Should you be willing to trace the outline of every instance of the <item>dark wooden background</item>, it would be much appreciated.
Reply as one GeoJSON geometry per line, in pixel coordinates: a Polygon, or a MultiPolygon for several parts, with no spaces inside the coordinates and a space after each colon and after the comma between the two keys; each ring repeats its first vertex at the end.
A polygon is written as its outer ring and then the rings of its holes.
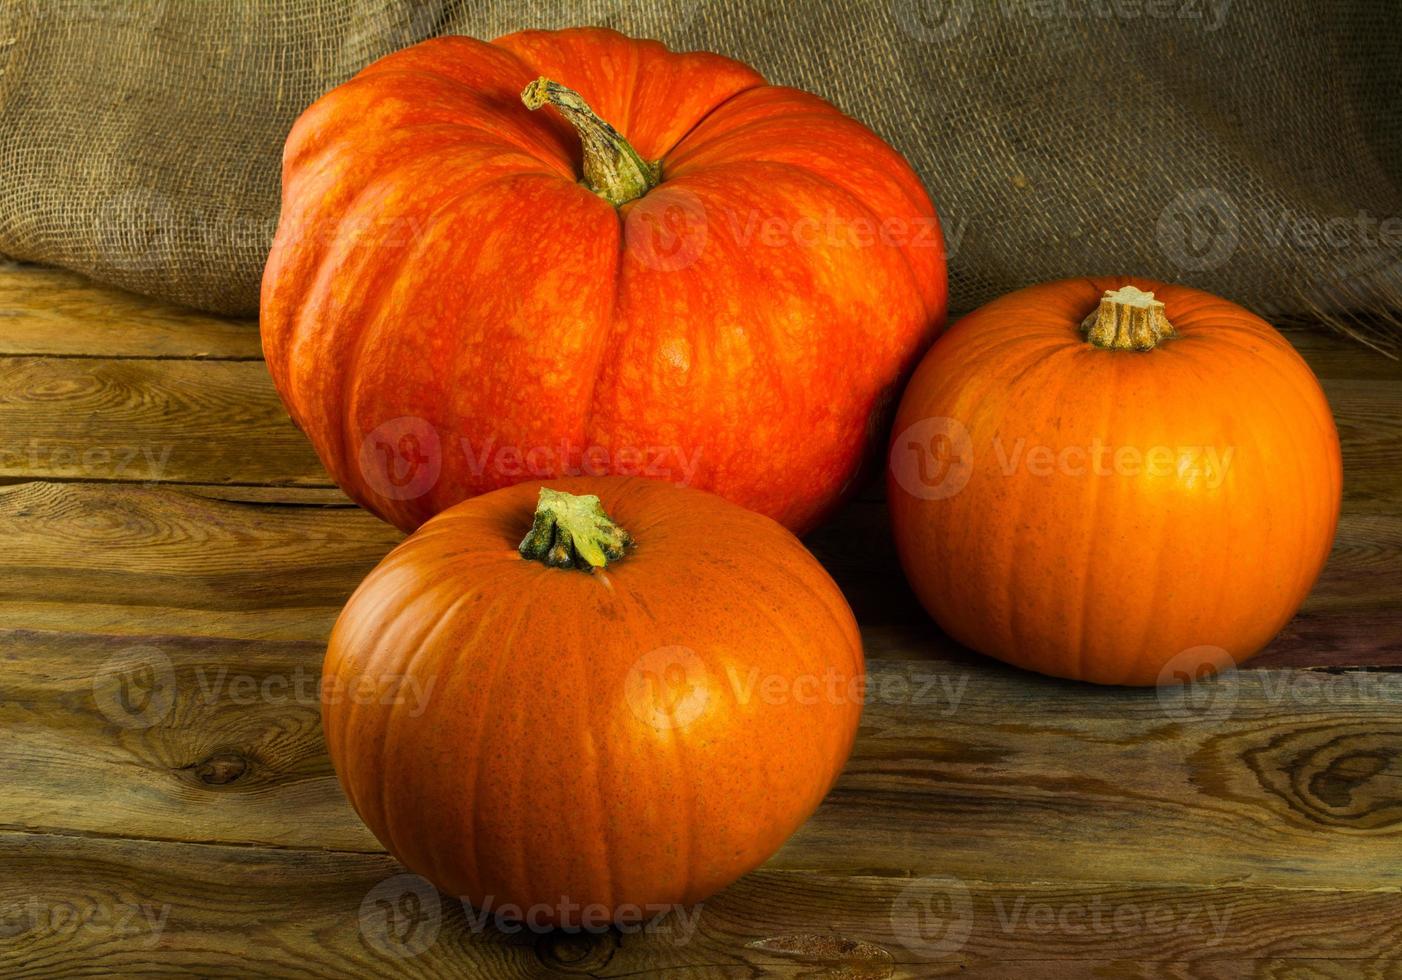
{"type": "Polygon", "coordinates": [[[342,601],[400,536],[343,498],[281,408],[261,360],[256,326],[168,308],[49,269],[0,267],[0,843],[0,973],[16,977],[115,973],[452,976],[597,975],[878,977],[951,973],[985,976],[1402,976],[1402,520],[1402,371],[1396,363],[1319,332],[1287,332],[1323,380],[1344,442],[1345,505],[1331,562],[1300,615],[1247,671],[1178,700],[1149,691],[1106,690],[1029,675],[951,648],[916,607],[894,561],[879,492],[870,490],[809,542],[845,589],[862,625],[874,685],[852,761],[820,812],[763,868],[704,904],[692,931],[672,919],[638,933],[504,933],[402,875],[343,800],[321,742],[316,684],[326,636],[342,601]]]}

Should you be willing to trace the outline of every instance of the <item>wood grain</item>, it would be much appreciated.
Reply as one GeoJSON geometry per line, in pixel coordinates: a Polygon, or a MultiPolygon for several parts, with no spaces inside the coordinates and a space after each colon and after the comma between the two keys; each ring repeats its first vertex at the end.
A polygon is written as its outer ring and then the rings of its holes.
{"type": "Polygon", "coordinates": [[[379,852],[383,849],[346,804],[325,752],[320,725],[320,671],[325,643],[253,641],[166,636],[91,636],[73,633],[0,631],[0,727],[8,734],[0,744],[0,766],[9,770],[6,793],[0,796],[0,827],[179,840],[379,852]]]}
{"type": "MultiPolygon", "coordinates": [[[[332,485],[313,452],[282,409],[265,368],[257,362],[210,363],[96,356],[80,358],[0,357],[0,422],[7,437],[0,442],[0,480],[44,479],[312,486],[332,485]]],[[[1385,362],[1367,378],[1326,376],[1323,381],[1343,440],[1346,473],[1345,496],[1352,513],[1399,513],[1395,474],[1402,471],[1402,366],[1369,355],[1364,363],[1385,362]]],[[[159,338],[147,330],[134,332],[134,347],[153,347],[159,338]]],[[[1328,348],[1331,357],[1343,358],[1336,346],[1328,348]]],[[[1324,354],[1306,350],[1308,358],[1322,358],[1324,354]]]]}
{"type": "Polygon", "coordinates": [[[261,350],[256,321],[230,320],[158,302],[111,287],[99,285],[73,272],[0,260],[0,355],[51,355],[73,357],[205,358],[261,361],[261,350]]]}
{"type": "Polygon", "coordinates": [[[331,486],[313,451],[285,413],[261,362],[75,358],[0,357],[0,422],[5,436],[0,444],[0,478],[13,482],[32,478],[149,483],[159,482],[248,483],[331,486]]]}
{"type": "MultiPolygon", "coordinates": [[[[1008,874],[988,861],[1006,841],[1018,841],[1019,858],[1055,880],[1209,884],[1227,878],[1291,888],[1302,881],[1346,889],[1402,885],[1402,673],[1253,671],[1197,689],[1195,699],[1150,691],[1106,693],[1083,685],[1033,677],[1000,665],[873,661],[861,735],[845,773],[823,807],[771,862],[774,868],[996,879],[1008,874]]],[[[380,849],[344,802],[321,744],[318,706],[321,645],[178,638],[140,638],[11,631],[0,634],[5,669],[0,688],[0,765],[9,776],[0,805],[0,825],[23,830],[369,851],[380,849]]]]}
{"type": "Polygon", "coordinates": [[[323,642],[341,605],[363,577],[403,535],[357,508],[213,499],[207,492],[196,494],[125,485],[29,484],[0,488],[0,533],[10,545],[0,555],[0,620],[16,627],[146,635],[222,636],[323,642]]]}
{"type": "Polygon", "coordinates": [[[1306,606],[1250,669],[1179,694],[1090,688],[1015,671],[950,644],[914,601],[896,562],[878,480],[807,541],[852,601],[871,665],[869,699],[852,761],[820,810],[767,865],[667,928],[596,934],[503,929],[404,875],[345,804],[321,743],[318,678],[326,636],[346,596],[402,535],[352,505],[332,484],[280,406],[259,356],[256,324],[216,319],[89,284],[70,273],[0,263],[0,485],[0,747],[0,972],[7,976],[97,975],[842,977],[961,976],[1402,977],[1402,366],[1323,332],[1285,331],[1321,378],[1338,419],[1345,457],[1345,505],[1333,556],[1306,606]]]}
{"type": "MultiPolygon", "coordinates": [[[[198,486],[179,489],[124,485],[30,483],[0,488],[0,533],[10,545],[0,556],[0,621],[19,627],[92,633],[197,635],[323,642],[342,603],[367,572],[403,536],[354,506],[336,490],[198,486]]],[[[1329,565],[1301,613],[1252,666],[1402,666],[1402,516],[1344,514],[1329,565]]],[[[944,638],[915,601],[898,568],[880,500],[858,500],[807,541],[843,589],[858,617],[870,657],[916,657],[968,663],[971,656],[944,638]]]]}
{"type": "Polygon", "coordinates": [[[676,976],[699,977],[757,976],[880,978],[891,976],[1148,976],[1219,977],[1244,975],[1299,976],[1287,963],[1314,976],[1379,976],[1402,939],[1402,897],[1395,892],[1265,887],[1246,882],[1208,888],[1083,885],[760,871],[697,907],[659,915],[650,909],[627,931],[541,933],[439,895],[386,857],[3,833],[0,845],[0,965],[11,978],[87,973],[374,977],[676,976]]]}

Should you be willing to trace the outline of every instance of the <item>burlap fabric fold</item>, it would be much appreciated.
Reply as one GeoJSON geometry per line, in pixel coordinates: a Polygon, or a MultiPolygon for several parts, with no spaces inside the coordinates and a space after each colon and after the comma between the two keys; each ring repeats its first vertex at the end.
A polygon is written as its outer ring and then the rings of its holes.
{"type": "Polygon", "coordinates": [[[600,24],[681,47],[711,49],[752,63],[772,81],[816,91],[873,127],[913,161],[941,210],[950,242],[953,309],[965,310],[1016,286],[1052,277],[1122,271],[1193,283],[1272,315],[1322,309],[1340,317],[1369,316],[1362,329],[1383,342],[1402,300],[1402,110],[1402,10],[1389,0],[634,0],[0,0],[0,251],[16,258],[63,265],[141,292],[224,313],[255,312],[262,262],[277,219],[280,147],[293,120],[317,95],[389,51],[444,32],[488,38],[523,28],[600,24]]]}

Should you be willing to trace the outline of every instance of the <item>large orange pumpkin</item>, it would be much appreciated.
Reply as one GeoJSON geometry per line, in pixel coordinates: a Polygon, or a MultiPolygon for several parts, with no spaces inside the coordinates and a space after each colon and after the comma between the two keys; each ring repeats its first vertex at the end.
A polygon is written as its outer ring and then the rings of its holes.
{"type": "Polygon", "coordinates": [[[283,400],[337,482],[359,503],[405,530],[466,497],[518,482],[567,474],[648,476],[710,490],[803,532],[830,512],[850,484],[905,375],[944,321],[946,289],[943,237],[927,194],[903,158],[867,129],[814,95],[774,86],[743,64],[709,53],[681,53],[602,29],[517,33],[488,44],[460,36],[426,41],[378,61],[310,107],[291,130],[284,154],[282,215],[263,281],[261,324],[266,359],[283,400]]]}
{"type": "Polygon", "coordinates": [[[697,902],[765,860],[814,811],[849,755],[861,711],[863,660],[857,627],[840,591],[798,540],[776,523],[709,494],[640,478],[603,477],[520,484],[466,501],[431,520],[390,554],[354,593],[334,628],[323,672],[326,743],[345,792],[370,829],[405,866],[489,911],[512,905],[533,924],[579,925],[582,906],[608,920],[636,909],[697,902]]]}
{"type": "Polygon", "coordinates": [[[1053,282],[1014,292],[963,318],[936,344],[917,370],[898,411],[889,458],[889,504],[899,555],[916,594],[947,634],[975,650],[1048,674],[1109,684],[1176,683],[1238,663],[1262,649],[1298,609],[1325,564],[1339,512],[1342,481],[1339,442],[1326,398],[1306,363],[1269,324],[1234,304],[1190,288],[1121,277],[1053,282]]]}

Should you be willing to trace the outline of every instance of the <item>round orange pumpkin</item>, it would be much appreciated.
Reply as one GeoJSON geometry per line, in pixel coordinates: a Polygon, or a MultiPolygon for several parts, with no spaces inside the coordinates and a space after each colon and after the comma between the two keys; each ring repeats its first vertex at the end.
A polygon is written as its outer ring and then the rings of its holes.
{"type": "Polygon", "coordinates": [[[1340,448],[1332,416],[1318,381],[1289,343],[1264,321],[1230,302],[1190,288],[1129,277],[1054,281],[1009,294],[958,321],[925,357],[903,399],[893,431],[888,474],[889,505],[898,552],[914,592],[945,632],[966,646],[1033,671],[1108,684],[1175,683],[1238,663],[1260,651],[1299,608],[1325,563],[1336,526],[1342,487],[1340,448]]]}
{"type": "Polygon", "coordinates": [[[323,672],[323,721],[329,753],[349,800],[373,832],[408,868],[488,911],[513,906],[533,924],[581,926],[582,908],[609,919],[649,908],[697,902],[767,859],[814,810],[846,762],[860,718],[864,660],[856,624],[838,588],[804,547],[780,525],[712,495],[640,478],[605,477],[520,484],[466,501],[429,521],[384,559],[353,595],[334,628],[323,672]]]}
{"type": "Polygon", "coordinates": [[[813,95],[771,85],[746,65],[710,53],[681,53],[602,29],[518,33],[489,43],[453,36],[426,41],[378,61],[310,106],[290,132],[284,153],[282,215],[262,284],[261,327],[266,359],[282,399],[336,481],[356,501],[407,531],[457,501],[506,485],[568,474],[646,476],[711,490],[802,533],[836,506],[890,413],[899,384],[944,321],[946,297],[945,252],[936,214],[920,181],[900,155],[860,124],[813,95]]]}

